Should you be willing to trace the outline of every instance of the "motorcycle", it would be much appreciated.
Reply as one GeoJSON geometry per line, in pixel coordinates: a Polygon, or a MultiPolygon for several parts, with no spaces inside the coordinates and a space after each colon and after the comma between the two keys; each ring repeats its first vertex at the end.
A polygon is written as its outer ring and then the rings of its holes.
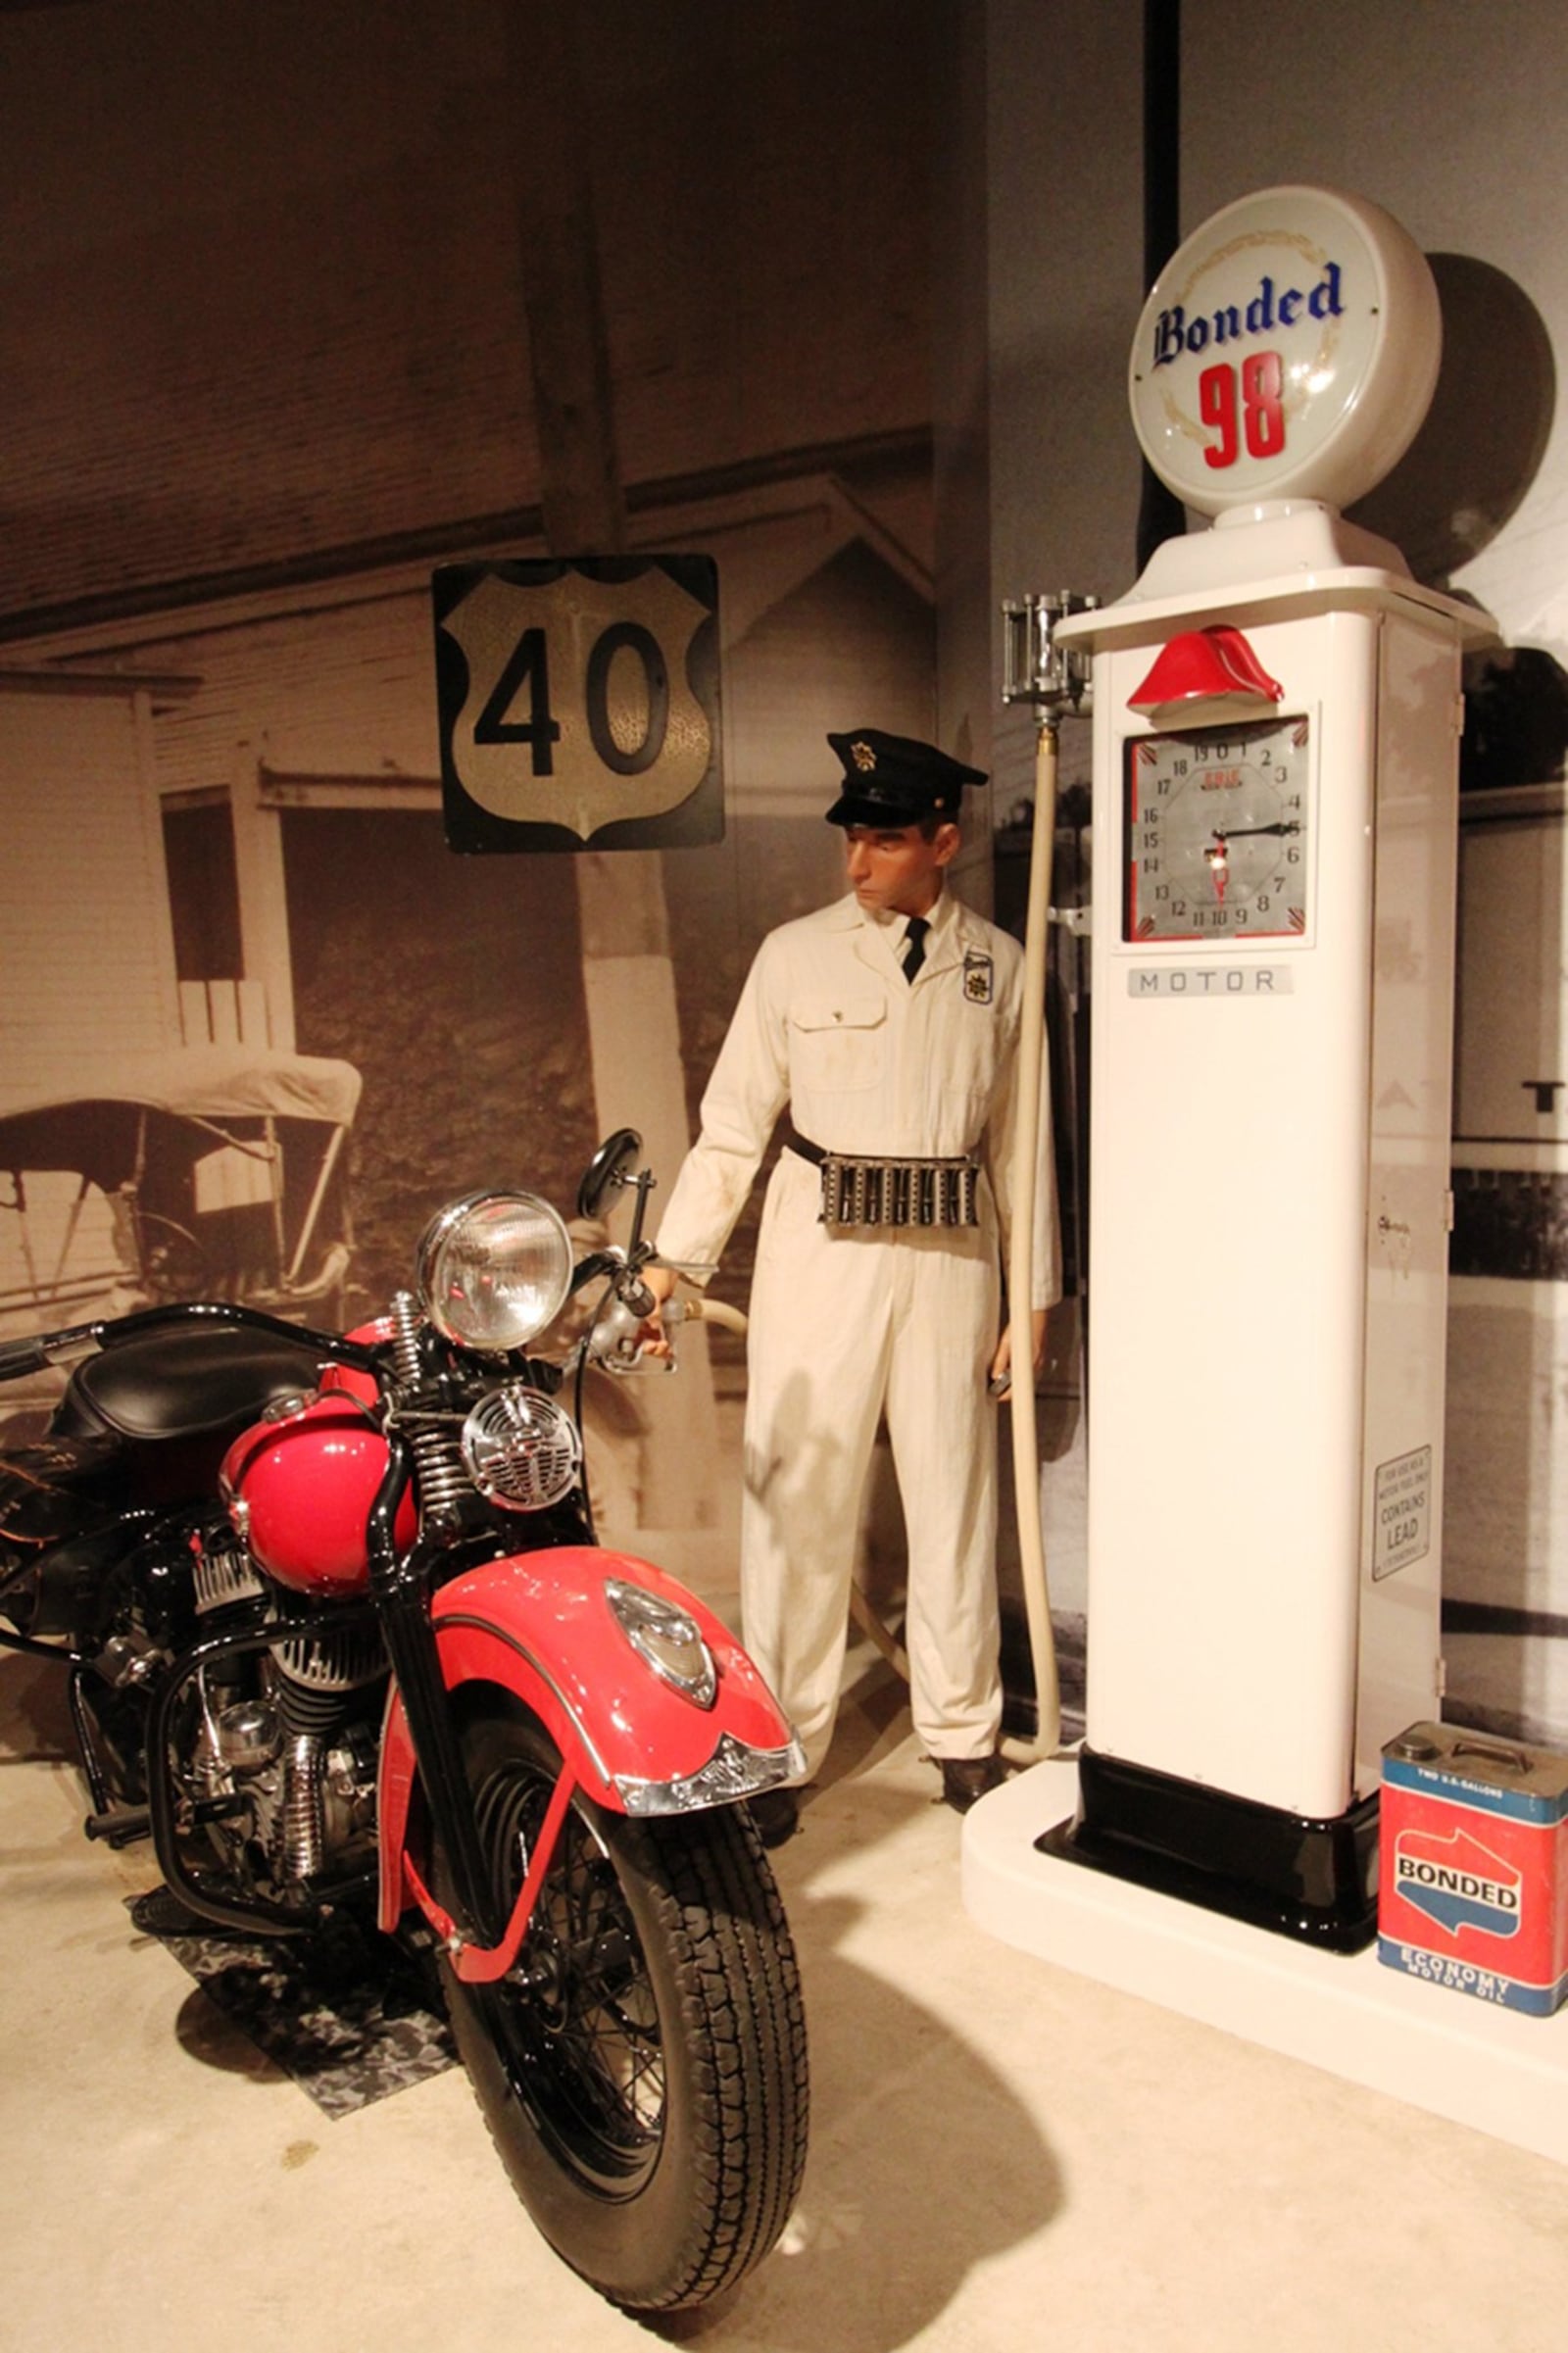
{"type": "Polygon", "coordinates": [[[657,1566],[596,1544],[580,1440],[582,1378],[589,1364],[633,1370],[649,1296],[639,1137],[622,1129],[599,1148],[578,1191],[578,1216],[595,1221],[613,1187],[636,1191],[630,1244],[594,1250],[578,1264],[560,1214],[528,1193],[475,1192],[444,1208],[419,1242],[416,1280],[380,1319],[340,1337],[235,1302],[170,1303],[0,1345],[0,1380],[70,1367],[47,1436],[0,1459],[0,1644],[61,1660],[92,1808],[86,1834],[118,1845],[149,1838],[169,1894],[197,1923],[268,1936],[307,1936],[347,1921],[434,1956],[457,2046],[499,2153],[532,2219],[565,2261],[614,2303],[639,2314],[691,2308],[735,2285],[777,2241],[800,2187],[808,2124],[806,2032],[795,1953],[774,1881],[745,1800],[802,1771],[800,1745],[753,1663],[711,1610],[657,1566]],[[583,1337],[557,1361],[527,1352],[572,1299],[593,1305],[583,1337]],[[560,1400],[575,1376],[576,1416],[560,1400]]]}

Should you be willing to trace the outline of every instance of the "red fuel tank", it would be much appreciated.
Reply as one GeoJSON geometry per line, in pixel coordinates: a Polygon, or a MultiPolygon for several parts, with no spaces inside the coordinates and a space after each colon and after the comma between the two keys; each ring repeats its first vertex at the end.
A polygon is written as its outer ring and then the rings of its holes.
{"type": "MultiPolygon", "coordinates": [[[[231,1518],[263,1570],[285,1586],[319,1598],[346,1597],[362,1593],[368,1580],[367,1518],[387,1467],[387,1441],[360,1403],[349,1395],[327,1395],[277,1420],[256,1425],[234,1442],[223,1461],[220,1481],[231,1518]]],[[[411,1489],[400,1505],[394,1533],[400,1548],[413,1543],[418,1519],[411,1489]]]]}

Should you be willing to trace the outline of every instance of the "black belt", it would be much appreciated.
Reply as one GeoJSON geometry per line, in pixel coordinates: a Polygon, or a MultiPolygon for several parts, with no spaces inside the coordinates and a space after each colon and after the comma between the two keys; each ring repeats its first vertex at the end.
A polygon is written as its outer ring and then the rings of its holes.
{"type": "Polygon", "coordinates": [[[826,1149],[798,1133],[791,1122],[786,1122],[783,1140],[785,1148],[811,1163],[819,1166],[828,1155],[826,1149]]]}
{"type": "Polygon", "coordinates": [[[977,1194],[979,1167],[972,1154],[902,1157],[840,1153],[800,1135],[790,1122],[784,1136],[785,1147],[821,1170],[822,1187],[821,1222],[840,1227],[954,1227],[978,1225],[977,1194]]]}

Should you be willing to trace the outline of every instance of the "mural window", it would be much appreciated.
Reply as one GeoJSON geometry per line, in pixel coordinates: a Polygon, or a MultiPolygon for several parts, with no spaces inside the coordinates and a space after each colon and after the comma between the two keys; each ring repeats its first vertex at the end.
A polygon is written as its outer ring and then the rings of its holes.
{"type": "Polygon", "coordinates": [[[231,808],[227,790],[221,789],[164,799],[163,831],[177,979],[182,983],[238,979],[243,971],[238,879],[231,808]]]}

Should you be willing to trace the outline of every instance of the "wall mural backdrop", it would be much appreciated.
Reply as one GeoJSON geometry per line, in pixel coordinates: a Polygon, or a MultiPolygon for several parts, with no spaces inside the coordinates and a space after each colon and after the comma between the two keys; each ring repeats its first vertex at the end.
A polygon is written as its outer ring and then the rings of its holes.
{"type": "MultiPolygon", "coordinates": [[[[1044,588],[1126,589],[1139,489],[1121,378],[1140,297],[1134,0],[1069,13],[994,0],[981,12],[736,10],[723,0],[600,0],[575,128],[591,194],[625,546],[709,554],[720,577],[725,837],[659,858],[455,858],[442,844],[429,581],[437,564],[550,554],[523,262],[510,0],[410,0],[367,42],[348,0],[288,0],[219,23],[189,0],[91,1],[0,19],[4,179],[19,227],[0,258],[0,1331],[163,1291],[218,1287],[362,1313],[404,1276],[418,1226],[452,1192],[502,1174],[566,1202],[599,1133],[635,1124],[667,1184],[756,942],[837,888],[824,732],[849,723],[921,734],[943,736],[993,772],[996,838],[965,846],[968,895],[1017,914],[1032,745],[1026,717],[998,710],[989,637],[1000,598],[1044,588]],[[956,46],[990,63],[974,87],[949,72],[956,46]],[[108,1112],[106,1073],[146,1100],[108,1112]]],[[[1530,12],[1485,93],[1471,88],[1469,12],[1451,0],[1296,12],[1264,31],[1188,0],[1190,52],[1225,51],[1226,77],[1187,77],[1183,212],[1191,223],[1247,187],[1297,175],[1355,186],[1395,212],[1435,259],[1455,350],[1511,359],[1441,382],[1428,466],[1469,443],[1466,498],[1439,516],[1400,493],[1366,520],[1401,541],[1422,575],[1474,593],[1500,616],[1506,645],[1474,678],[1466,764],[1447,1522],[1450,1695],[1494,1728],[1568,1740],[1568,1476],[1561,882],[1568,698],[1558,338],[1568,283],[1549,197],[1523,208],[1500,158],[1530,151],[1541,105],[1568,101],[1549,12],[1530,12]],[[1385,135],[1439,117],[1452,87],[1472,90],[1458,144],[1385,135]]],[[[732,1577],[742,1360],[724,1337],[691,1348],[680,1380],[626,1383],[605,1401],[604,1480],[617,1532],[676,1532],[682,1571],[722,1598],[732,1577]]],[[[1072,1308],[1058,1319],[1044,1412],[1046,1515],[1058,1611],[1082,1635],[1083,1442],[1072,1308]]],[[[1065,730],[1058,901],[1088,897],[1087,742],[1065,730]]],[[[867,1572],[897,1579],[899,1528],[872,1498],[867,1572]]],[[[1073,1062],[1074,949],[1057,969],[1058,1084],[1073,1062]]],[[[754,1209],[718,1280],[744,1303],[754,1209]]]]}

